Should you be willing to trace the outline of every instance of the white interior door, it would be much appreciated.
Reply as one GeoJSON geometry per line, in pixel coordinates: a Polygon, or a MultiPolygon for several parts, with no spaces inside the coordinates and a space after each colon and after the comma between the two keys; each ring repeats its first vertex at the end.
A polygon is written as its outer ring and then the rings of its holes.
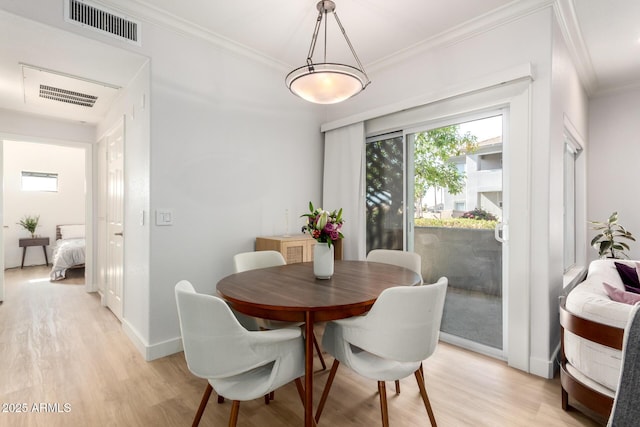
{"type": "Polygon", "coordinates": [[[107,229],[107,250],[105,286],[106,302],[107,307],[115,314],[118,319],[122,319],[123,307],[123,282],[124,242],[123,227],[124,173],[124,126],[122,120],[107,137],[107,198],[106,203],[107,213],[106,217],[107,229]]]}

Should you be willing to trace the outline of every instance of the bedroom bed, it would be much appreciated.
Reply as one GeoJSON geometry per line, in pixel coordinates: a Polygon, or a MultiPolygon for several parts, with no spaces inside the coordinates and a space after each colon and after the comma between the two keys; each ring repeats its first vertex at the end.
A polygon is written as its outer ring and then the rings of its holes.
{"type": "Polygon", "coordinates": [[[75,268],[82,268],[85,264],[85,228],[84,224],[74,224],[72,225],[60,225],[56,226],[56,242],[53,251],[52,269],[50,275],[50,281],[56,281],[66,279],[67,270],[75,268]]]}

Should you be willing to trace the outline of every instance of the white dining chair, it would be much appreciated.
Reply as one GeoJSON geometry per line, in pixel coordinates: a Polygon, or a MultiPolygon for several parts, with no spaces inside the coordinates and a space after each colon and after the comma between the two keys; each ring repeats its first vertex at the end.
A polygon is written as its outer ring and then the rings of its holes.
{"type": "Polygon", "coordinates": [[[366,315],[328,322],[323,337],[323,348],[335,358],[314,418],[318,422],[327,399],[328,394],[340,363],[342,363],[360,375],[377,381],[383,426],[389,426],[385,381],[395,381],[414,374],[432,426],[436,427],[436,421],[426,391],[422,369],[422,362],[433,354],[437,346],[448,280],[442,276],[435,284],[419,286],[395,287],[384,290],[366,315]]]}
{"type": "Polygon", "coordinates": [[[283,256],[280,252],[272,250],[266,250],[264,251],[256,251],[239,253],[233,256],[233,260],[234,272],[237,273],[255,269],[286,265],[286,262],[283,256]]]}
{"type": "Polygon", "coordinates": [[[409,252],[400,250],[378,249],[373,249],[367,255],[366,260],[372,262],[386,263],[387,264],[395,265],[409,269],[417,273],[420,276],[422,284],[422,269],[421,256],[414,252],[409,252]]]}
{"type": "MultiPolygon", "coordinates": [[[[245,252],[236,254],[233,258],[234,272],[238,273],[250,270],[286,265],[286,261],[280,252],[269,250],[264,251],[245,252]]],[[[259,319],[258,323],[264,329],[279,329],[279,328],[296,326],[300,327],[304,326],[304,322],[297,322],[297,323],[265,319],[259,319]]],[[[317,353],[323,370],[327,368],[323,357],[318,343],[315,334],[312,338],[317,353]]]]}
{"type": "Polygon", "coordinates": [[[175,293],[185,356],[188,368],[192,374],[207,379],[208,383],[193,422],[193,426],[198,426],[212,391],[233,401],[229,422],[229,426],[235,426],[237,421],[240,401],[248,401],[267,395],[274,390],[294,380],[301,399],[304,405],[303,387],[300,379],[304,374],[304,344],[300,328],[286,328],[269,331],[247,331],[237,320],[226,303],[219,297],[197,293],[190,282],[183,280],[176,284],[175,293]]]}
{"type": "MultiPolygon", "coordinates": [[[[412,270],[420,276],[420,285],[423,284],[423,278],[421,272],[422,268],[420,255],[414,252],[409,252],[400,250],[380,249],[373,249],[367,255],[366,260],[372,262],[376,262],[399,266],[412,270]]],[[[400,381],[395,382],[396,393],[400,394],[400,381]]]]}

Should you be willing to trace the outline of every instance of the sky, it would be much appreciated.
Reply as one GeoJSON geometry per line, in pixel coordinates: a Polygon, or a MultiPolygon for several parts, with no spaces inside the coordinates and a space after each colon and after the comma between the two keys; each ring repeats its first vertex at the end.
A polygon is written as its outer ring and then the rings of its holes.
{"type": "Polygon", "coordinates": [[[463,134],[468,131],[472,134],[477,136],[478,141],[481,141],[502,135],[502,115],[492,117],[459,124],[459,133],[463,134]]]}

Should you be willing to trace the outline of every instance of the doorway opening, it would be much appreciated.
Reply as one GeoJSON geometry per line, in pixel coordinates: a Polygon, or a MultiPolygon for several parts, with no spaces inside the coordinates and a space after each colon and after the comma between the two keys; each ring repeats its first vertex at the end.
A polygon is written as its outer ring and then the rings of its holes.
{"type": "Polygon", "coordinates": [[[74,268],[73,277],[77,283],[78,273],[83,272],[85,288],[89,291],[93,290],[91,280],[92,265],[86,251],[87,233],[91,228],[92,212],[88,190],[91,186],[91,147],[87,144],[68,143],[23,137],[2,140],[2,178],[3,182],[2,197],[3,228],[2,239],[4,254],[2,261],[3,269],[19,269],[42,266],[50,269],[50,280],[65,280],[68,270],[74,268]],[[49,178],[45,187],[31,185],[35,175],[42,177],[55,177],[55,187],[49,178]],[[63,236],[69,243],[72,239],[77,249],[63,253],[57,250],[61,245],[63,236]],[[26,219],[30,220],[32,227],[20,226],[26,219]]]}

